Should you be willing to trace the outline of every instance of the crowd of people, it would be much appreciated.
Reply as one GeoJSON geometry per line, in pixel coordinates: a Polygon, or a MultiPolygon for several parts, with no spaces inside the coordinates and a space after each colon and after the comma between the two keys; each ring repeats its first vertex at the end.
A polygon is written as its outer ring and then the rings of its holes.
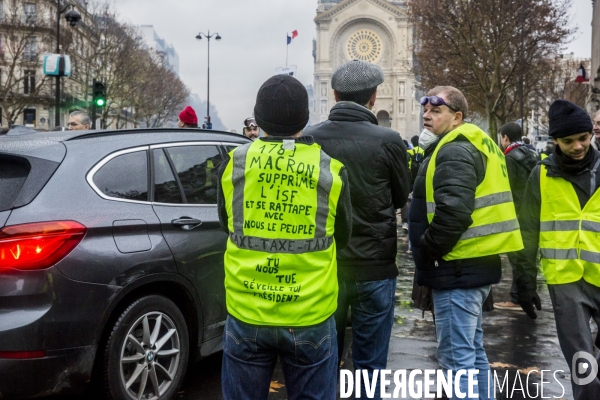
{"type": "MultiPolygon", "coordinates": [[[[401,210],[416,269],[413,296],[417,306],[434,312],[438,364],[443,371],[478,370],[476,399],[490,399],[490,367],[484,347],[481,313],[490,307],[490,288],[501,280],[501,254],[507,254],[513,274],[509,300],[493,304],[497,309],[522,310],[534,320],[542,306],[537,292],[538,258],[548,286],[561,350],[570,368],[575,400],[600,399],[600,378],[580,386],[576,356],[582,351],[594,356],[600,337],[593,339],[589,321],[600,321],[600,178],[600,112],[590,117],[584,109],[566,100],[554,100],[548,111],[549,133],[553,143],[540,156],[523,135],[521,126],[511,122],[499,128],[500,145],[478,126],[467,121],[470,114],[467,100],[459,88],[438,85],[421,98],[424,131],[405,142],[397,131],[380,126],[373,111],[384,75],[379,66],[355,59],[337,67],[330,80],[336,102],[325,122],[309,127],[308,92],[300,82],[287,74],[270,77],[258,90],[253,115],[243,120],[243,135],[253,141],[233,149],[218,171],[218,210],[221,227],[229,236],[224,261],[227,316],[223,341],[222,387],[224,399],[266,399],[277,360],[281,363],[289,399],[335,399],[346,326],[352,325],[352,362],[355,370],[365,370],[370,380],[376,371],[386,369],[393,318],[397,275],[397,210],[401,210]]],[[[90,116],[83,111],[71,112],[67,126],[71,130],[90,129],[90,116]]],[[[199,119],[189,105],[178,116],[178,128],[197,128],[199,119]]],[[[467,393],[468,375],[463,374],[456,389],[467,393]]],[[[454,390],[446,398],[459,398],[454,390]]],[[[377,379],[375,399],[380,393],[377,379]]]]}
{"type": "MultiPolygon", "coordinates": [[[[268,79],[259,90],[253,117],[244,120],[244,134],[254,140],[230,152],[230,159],[220,168],[219,211],[222,228],[230,236],[224,263],[228,316],[225,328],[222,379],[224,398],[267,399],[270,378],[278,358],[281,362],[289,398],[335,399],[346,323],[352,323],[352,366],[369,374],[386,368],[398,271],[395,261],[397,249],[396,210],[403,208],[412,192],[410,207],[405,214],[409,241],[416,268],[414,297],[434,313],[438,362],[443,371],[478,370],[476,399],[488,399],[494,391],[488,378],[490,367],[483,344],[482,311],[490,306],[490,288],[501,280],[501,254],[507,254],[514,274],[510,301],[495,303],[497,308],[522,309],[534,320],[541,305],[537,290],[537,251],[551,296],[559,343],[571,371],[573,391],[576,400],[600,398],[600,381],[597,377],[585,385],[577,384],[577,363],[570,363],[577,352],[595,353],[590,320],[600,323],[600,246],[596,239],[600,233],[600,180],[595,178],[600,162],[593,134],[600,138],[600,121],[569,101],[557,100],[549,107],[549,133],[555,146],[543,160],[525,139],[520,126],[513,122],[500,127],[500,146],[476,125],[464,121],[470,116],[467,101],[461,90],[450,86],[435,86],[421,100],[424,130],[407,145],[396,131],[379,126],[372,110],[385,75],[376,65],[354,60],[339,66],[330,80],[336,102],[326,122],[304,129],[308,121],[308,100],[305,88],[294,78],[283,75],[268,79]],[[283,212],[275,218],[268,211],[285,201],[303,206],[304,213],[283,212]],[[264,174],[272,171],[290,175],[280,187],[265,183],[264,174]],[[310,227],[293,233],[279,227],[287,224],[310,227]],[[281,198],[286,191],[294,191],[295,200],[281,198]]],[[[467,393],[468,378],[466,373],[447,398],[458,398],[457,392],[467,393]]]]}

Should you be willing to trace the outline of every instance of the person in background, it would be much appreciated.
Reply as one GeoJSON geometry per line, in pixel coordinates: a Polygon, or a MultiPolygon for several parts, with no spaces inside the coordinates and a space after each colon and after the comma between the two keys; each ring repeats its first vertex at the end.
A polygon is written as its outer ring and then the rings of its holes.
{"type": "Polygon", "coordinates": [[[69,130],[89,130],[91,125],[91,121],[90,117],[88,113],[83,111],[74,111],[70,113],[68,123],[67,125],[69,130]]]}
{"type": "Polygon", "coordinates": [[[254,117],[249,117],[244,120],[243,135],[247,137],[252,140],[256,140],[259,136],[260,130],[259,126],[258,126],[254,117]]]}
{"type": "Polygon", "coordinates": [[[595,150],[600,151],[600,110],[598,110],[592,115],[593,131],[593,136],[591,140],[592,145],[595,150]]]}
{"type": "MultiPolygon", "coordinates": [[[[507,171],[516,212],[519,215],[526,183],[532,170],[539,161],[536,151],[531,149],[523,142],[522,130],[519,124],[513,122],[504,125],[498,130],[501,137],[501,146],[504,152],[506,163],[507,171]]],[[[494,303],[494,308],[513,311],[522,311],[521,307],[518,303],[518,292],[515,278],[516,274],[517,253],[508,253],[507,256],[511,265],[513,278],[510,293],[510,301],[494,303]]]]}
{"type": "Polygon", "coordinates": [[[411,172],[411,188],[413,184],[419,169],[424,157],[424,151],[420,148],[418,143],[419,139],[419,135],[415,135],[411,138],[412,148],[409,152],[409,168],[411,172]]]}
{"type": "Polygon", "coordinates": [[[555,148],[555,144],[551,142],[549,142],[546,144],[546,148],[540,153],[540,159],[543,160],[548,157],[553,153],[555,148]]]}
{"type": "Polygon", "coordinates": [[[522,136],[522,140],[525,146],[531,150],[535,152],[536,150],[536,148],[531,144],[531,140],[526,136],[522,136]]]}
{"type": "Polygon", "coordinates": [[[190,106],[186,106],[179,114],[177,124],[179,128],[198,128],[198,120],[195,110],[190,106]]]}

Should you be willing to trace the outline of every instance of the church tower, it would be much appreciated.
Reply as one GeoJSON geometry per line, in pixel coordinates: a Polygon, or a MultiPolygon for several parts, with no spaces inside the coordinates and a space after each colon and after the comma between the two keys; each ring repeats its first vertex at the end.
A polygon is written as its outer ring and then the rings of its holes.
{"type": "Polygon", "coordinates": [[[390,127],[399,132],[403,138],[408,139],[420,133],[420,104],[415,98],[415,78],[412,72],[413,62],[412,52],[413,40],[413,29],[406,13],[403,1],[383,0],[319,0],[315,21],[316,25],[316,41],[314,50],[315,68],[313,124],[326,120],[330,110],[335,103],[331,82],[331,77],[336,68],[349,60],[356,59],[367,61],[379,65],[384,72],[385,80],[378,88],[377,99],[373,111],[381,126],[390,127]]]}

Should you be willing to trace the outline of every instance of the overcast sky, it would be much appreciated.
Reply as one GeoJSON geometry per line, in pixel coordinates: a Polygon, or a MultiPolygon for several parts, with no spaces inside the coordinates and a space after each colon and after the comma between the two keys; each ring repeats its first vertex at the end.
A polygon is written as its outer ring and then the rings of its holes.
{"type": "MultiPolygon", "coordinates": [[[[318,0],[115,0],[115,5],[121,20],[137,25],[153,25],[158,35],[173,45],[180,58],[180,77],[191,90],[205,100],[207,92],[207,41],[194,39],[199,32],[218,32],[223,39],[219,41],[210,40],[210,101],[217,109],[220,117],[226,127],[241,132],[241,124],[246,117],[251,116],[257,92],[262,83],[274,73],[276,67],[286,66],[286,33],[297,30],[299,34],[289,46],[288,65],[297,65],[297,78],[306,85],[313,83],[312,41],[315,36],[314,20],[318,0]]],[[[576,57],[591,57],[591,27],[592,9],[591,0],[573,0],[572,23],[579,28],[572,43],[567,46],[566,52],[574,52],[576,57]]],[[[201,121],[205,113],[203,110],[196,110],[201,121]]]]}

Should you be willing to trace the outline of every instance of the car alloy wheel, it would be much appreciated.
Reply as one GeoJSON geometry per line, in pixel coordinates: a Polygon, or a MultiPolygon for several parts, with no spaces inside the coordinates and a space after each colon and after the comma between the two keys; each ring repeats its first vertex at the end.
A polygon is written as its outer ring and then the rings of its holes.
{"type": "Polygon", "coordinates": [[[171,384],[177,372],[180,353],[180,342],[176,327],[172,321],[166,314],[159,312],[152,312],[146,314],[137,320],[129,331],[123,344],[119,361],[121,368],[120,372],[122,384],[124,384],[129,396],[135,399],[153,399],[158,398],[166,392],[171,384]]]}
{"type": "Polygon", "coordinates": [[[136,400],[169,399],[175,395],[184,375],[187,364],[189,351],[187,327],[183,316],[175,304],[165,297],[153,295],[138,299],[125,310],[115,325],[106,346],[104,368],[105,393],[107,398],[136,400]]]}

